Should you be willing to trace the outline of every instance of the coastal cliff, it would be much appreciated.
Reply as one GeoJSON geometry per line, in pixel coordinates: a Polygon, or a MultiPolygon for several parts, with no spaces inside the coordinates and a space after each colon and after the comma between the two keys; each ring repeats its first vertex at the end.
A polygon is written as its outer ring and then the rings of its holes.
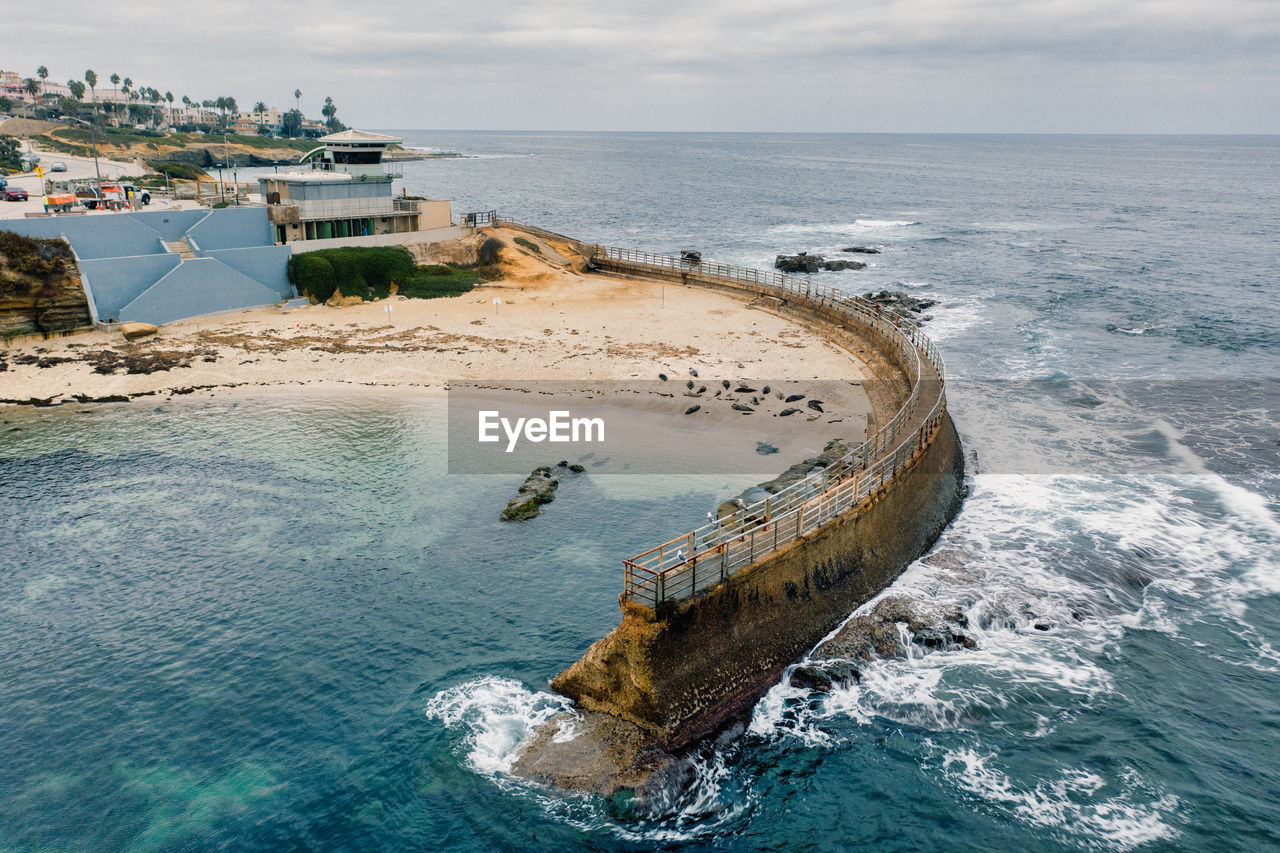
{"type": "Polygon", "coordinates": [[[0,230],[0,340],[29,335],[50,335],[91,325],[89,308],[70,246],[61,239],[33,239],[0,230]]]}

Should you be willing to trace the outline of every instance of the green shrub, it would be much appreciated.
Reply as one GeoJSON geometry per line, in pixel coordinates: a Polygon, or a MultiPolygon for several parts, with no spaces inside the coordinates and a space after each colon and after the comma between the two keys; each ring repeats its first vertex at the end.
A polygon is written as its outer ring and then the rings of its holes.
{"type": "MultiPolygon", "coordinates": [[[[290,280],[303,292],[304,287],[300,279],[303,273],[293,261],[303,258],[314,258],[325,263],[328,273],[319,273],[325,278],[318,284],[319,290],[305,289],[308,294],[324,301],[332,295],[334,288],[340,290],[344,297],[356,296],[365,299],[389,297],[391,283],[402,284],[417,274],[411,254],[402,247],[344,247],[300,254],[290,261],[290,280]]],[[[308,267],[315,262],[306,261],[308,267]]]]}
{"type": "Polygon", "coordinates": [[[480,247],[478,253],[478,262],[480,266],[490,266],[497,263],[500,249],[505,245],[496,238],[490,237],[483,242],[480,247]]]}
{"type": "Polygon", "coordinates": [[[156,160],[147,160],[146,165],[153,170],[170,178],[186,180],[198,180],[207,176],[203,170],[191,164],[176,161],[156,160]]]}
{"type": "Polygon", "coordinates": [[[399,294],[412,298],[433,298],[459,295],[473,289],[480,280],[479,274],[476,270],[444,265],[420,267],[419,271],[400,286],[399,294]]]}
{"type": "Polygon", "coordinates": [[[335,249],[333,250],[323,250],[316,254],[322,254],[332,266],[336,278],[337,286],[344,297],[351,296],[358,296],[364,299],[372,297],[368,283],[365,279],[360,268],[360,264],[352,249],[335,249]]]}
{"type": "Polygon", "coordinates": [[[338,285],[334,268],[323,252],[311,252],[293,255],[288,262],[288,275],[290,282],[296,286],[299,292],[307,295],[321,302],[327,301],[333,294],[338,285]]]}
{"type": "Polygon", "coordinates": [[[61,239],[32,238],[7,231],[0,231],[0,253],[9,268],[15,272],[41,279],[48,280],[64,274],[73,257],[69,245],[61,239]]]}
{"type": "Polygon", "coordinates": [[[541,248],[534,242],[522,236],[517,236],[513,238],[515,243],[536,253],[541,254],[541,248]]]}

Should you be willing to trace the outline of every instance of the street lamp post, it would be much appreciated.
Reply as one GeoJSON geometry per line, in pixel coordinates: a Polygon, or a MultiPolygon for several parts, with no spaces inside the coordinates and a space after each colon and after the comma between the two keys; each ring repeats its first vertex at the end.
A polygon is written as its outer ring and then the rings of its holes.
{"type": "Polygon", "coordinates": [[[93,143],[95,171],[97,182],[97,199],[99,204],[103,203],[102,192],[102,182],[98,157],[98,146],[96,132],[96,127],[90,122],[70,116],[67,117],[73,120],[89,126],[93,143]]]}

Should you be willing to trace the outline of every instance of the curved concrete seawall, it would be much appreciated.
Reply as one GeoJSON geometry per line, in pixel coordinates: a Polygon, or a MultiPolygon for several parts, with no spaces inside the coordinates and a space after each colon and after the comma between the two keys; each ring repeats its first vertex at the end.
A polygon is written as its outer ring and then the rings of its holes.
{"type": "MultiPolygon", "coordinates": [[[[863,444],[804,480],[742,510],[739,518],[719,520],[627,561],[622,623],[552,681],[552,687],[588,710],[602,712],[637,726],[651,742],[671,752],[711,733],[745,711],[778,680],[784,670],[927,551],[958,510],[964,495],[962,448],[945,404],[945,372],[940,355],[918,326],[853,297],[792,277],[703,262],[576,244],[598,269],[713,288],[759,299],[760,307],[791,317],[844,348],[878,376],[880,426],[863,444]]],[[[521,759],[534,774],[559,760],[544,738],[538,753],[521,759]]]]}
{"type": "Polygon", "coordinates": [[[859,606],[889,585],[911,562],[926,552],[957,511],[963,496],[963,456],[951,419],[945,415],[928,445],[893,482],[869,500],[765,560],[744,569],[703,594],[686,600],[662,615],[645,606],[624,601],[622,623],[551,683],[554,689],[588,708],[621,717],[646,729],[667,749],[676,749],[711,732],[756,702],[789,666],[859,606]]]}

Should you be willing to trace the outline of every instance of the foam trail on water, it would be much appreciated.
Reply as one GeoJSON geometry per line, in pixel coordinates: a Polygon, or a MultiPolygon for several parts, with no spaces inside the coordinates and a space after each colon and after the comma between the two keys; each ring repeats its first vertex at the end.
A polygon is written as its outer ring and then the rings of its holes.
{"type": "Polygon", "coordinates": [[[490,676],[477,679],[442,691],[426,703],[425,713],[428,718],[439,720],[448,728],[466,731],[467,764],[476,771],[489,776],[509,773],[518,755],[518,747],[535,729],[556,714],[570,710],[572,706],[567,698],[554,694],[531,691],[515,680],[490,676]]]}
{"type": "MultiPolygon", "coordinates": [[[[753,803],[749,783],[737,779],[732,772],[729,753],[706,746],[692,756],[689,782],[676,790],[662,790],[632,819],[624,821],[607,812],[606,805],[591,797],[551,791],[510,774],[525,738],[555,715],[572,710],[571,700],[556,694],[532,691],[513,679],[486,676],[440,691],[425,704],[426,717],[439,721],[449,730],[462,732],[466,765],[496,782],[502,790],[515,795],[533,797],[550,816],[588,832],[602,831],[633,841],[669,843],[688,840],[715,833],[747,812],[753,803]]],[[[554,740],[561,742],[574,739],[577,727],[570,724],[554,740]]]]}
{"type": "Polygon", "coordinates": [[[1177,808],[1179,800],[1171,795],[1154,796],[1131,768],[1122,773],[1118,792],[1112,795],[1107,792],[1114,787],[1096,773],[1074,768],[1063,768],[1055,778],[1041,779],[1030,785],[1020,784],[999,767],[994,753],[982,753],[969,747],[943,751],[940,769],[945,778],[962,791],[1008,812],[1018,819],[1033,825],[1050,828],[1110,849],[1126,851],[1160,840],[1174,838],[1178,832],[1163,819],[1177,808]]]}

